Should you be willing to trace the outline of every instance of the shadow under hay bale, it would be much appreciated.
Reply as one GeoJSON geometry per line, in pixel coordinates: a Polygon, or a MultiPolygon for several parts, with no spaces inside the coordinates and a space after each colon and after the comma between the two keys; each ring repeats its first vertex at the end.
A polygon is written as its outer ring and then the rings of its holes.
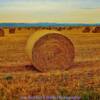
{"type": "Polygon", "coordinates": [[[17,28],[9,28],[9,33],[14,34],[16,29],[17,28]]]}
{"type": "Polygon", "coordinates": [[[91,31],[91,28],[89,27],[85,27],[82,32],[85,33],[87,33],[91,31]]]}
{"type": "Polygon", "coordinates": [[[0,37],[3,36],[4,36],[4,31],[1,27],[0,29],[0,37]]]}
{"type": "Polygon", "coordinates": [[[91,32],[96,33],[100,33],[100,27],[95,27],[93,31],[91,32]]]}
{"type": "Polygon", "coordinates": [[[37,70],[42,71],[40,72],[45,72],[54,70],[58,70],[63,71],[67,69],[73,64],[74,60],[74,47],[72,43],[68,38],[63,35],[60,35],[62,34],[58,32],[60,31],[45,30],[42,30],[38,31],[32,35],[29,39],[27,43],[27,45],[26,49],[29,56],[33,64],[33,66],[35,66],[37,70]],[[38,35],[40,37],[37,37],[37,33],[38,35]]]}

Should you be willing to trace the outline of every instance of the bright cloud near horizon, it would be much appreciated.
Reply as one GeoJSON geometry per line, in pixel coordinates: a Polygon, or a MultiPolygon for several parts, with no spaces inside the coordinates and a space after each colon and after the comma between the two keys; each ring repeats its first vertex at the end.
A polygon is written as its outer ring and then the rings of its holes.
{"type": "Polygon", "coordinates": [[[100,0],[0,0],[0,22],[23,22],[27,23],[36,22],[68,22],[86,23],[100,23],[100,0]]]}

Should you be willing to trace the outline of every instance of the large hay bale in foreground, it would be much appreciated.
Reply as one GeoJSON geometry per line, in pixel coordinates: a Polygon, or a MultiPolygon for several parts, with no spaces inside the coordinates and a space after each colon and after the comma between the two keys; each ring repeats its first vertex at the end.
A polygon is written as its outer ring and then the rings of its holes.
{"type": "Polygon", "coordinates": [[[98,26],[97,28],[96,26],[92,32],[95,33],[100,33],[100,27],[98,26]]]}
{"type": "Polygon", "coordinates": [[[1,27],[0,30],[0,36],[4,36],[4,31],[1,27]]]}
{"type": "Polygon", "coordinates": [[[14,34],[16,29],[17,28],[9,28],[9,33],[14,34]]]}
{"type": "Polygon", "coordinates": [[[48,30],[40,30],[38,31],[33,34],[32,35],[29,39],[27,43],[26,50],[34,66],[35,67],[40,71],[44,72],[54,70],[61,70],[63,71],[67,69],[73,64],[74,58],[74,47],[71,41],[66,37],[59,32],[58,31],[48,30]]]}

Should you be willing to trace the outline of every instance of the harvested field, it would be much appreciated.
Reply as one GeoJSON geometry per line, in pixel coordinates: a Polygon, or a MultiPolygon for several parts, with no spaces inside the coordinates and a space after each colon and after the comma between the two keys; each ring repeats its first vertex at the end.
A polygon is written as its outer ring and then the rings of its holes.
{"type": "MultiPolygon", "coordinates": [[[[20,31],[16,29],[15,34],[8,34],[6,30],[8,29],[4,29],[5,33],[5,37],[0,37],[0,48],[3,48],[1,49],[0,50],[0,65],[3,66],[12,66],[18,64],[16,65],[29,64],[31,63],[25,52],[25,48],[27,41],[31,34],[33,34],[36,30],[36,26],[34,30],[34,28],[32,28],[29,30],[28,30],[24,28],[23,27],[20,31]]],[[[88,61],[100,60],[100,34],[96,34],[91,32],[89,33],[85,33],[85,34],[81,31],[85,28],[83,27],[79,27],[78,29],[76,28],[75,30],[75,28],[71,30],[68,31],[67,28],[61,31],[59,32],[61,32],[71,40],[74,45],[75,49],[75,62],[88,61]]]]}
{"type": "MultiPolygon", "coordinates": [[[[70,39],[74,46],[75,50],[75,57],[74,62],[68,70],[64,71],[57,71],[47,72],[41,73],[35,69],[34,68],[31,61],[25,51],[26,45],[28,38],[38,30],[43,29],[41,28],[46,29],[46,27],[31,27],[30,29],[22,28],[21,29],[17,28],[16,29],[14,34],[9,34],[9,28],[3,28],[5,35],[6,36],[0,37],[0,100],[18,100],[22,97],[24,97],[28,98],[28,96],[32,96],[39,95],[45,96],[49,95],[50,96],[54,95],[61,96],[79,96],[84,100],[86,100],[83,98],[93,98],[91,99],[86,99],[89,100],[99,100],[100,98],[100,36],[99,32],[94,33],[92,30],[96,27],[90,27],[91,31],[89,32],[83,33],[83,31],[86,27],[83,26],[79,27],[71,27],[71,29],[67,29],[70,27],[65,27],[58,32],[60,32],[69,39],[70,39]]],[[[51,27],[51,29],[55,30],[56,32],[59,27],[51,27]]]]}
{"type": "MultiPolygon", "coordinates": [[[[100,62],[95,62],[91,64],[91,62],[84,62],[84,64],[75,64],[79,66],[75,68],[75,65],[73,69],[69,69],[68,71],[61,72],[57,71],[48,73],[41,73],[29,70],[24,71],[4,73],[0,73],[0,92],[3,93],[1,97],[0,95],[0,99],[3,98],[5,98],[13,100],[13,98],[16,98],[18,100],[22,98],[23,97],[27,98],[30,96],[37,96],[35,95],[42,96],[53,96],[51,95],[58,96],[78,96],[83,100],[85,100],[85,98],[92,98],[91,100],[99,100],[100,96],[100,67],[97,66],[100,65],[100,62]],[[85,67],[84,65],[85,63],[85,67]],[[91,69],[90,67],[91,65],[91,69]]],[[[89,100],[91,99],[87,99],[89,100]]]]}

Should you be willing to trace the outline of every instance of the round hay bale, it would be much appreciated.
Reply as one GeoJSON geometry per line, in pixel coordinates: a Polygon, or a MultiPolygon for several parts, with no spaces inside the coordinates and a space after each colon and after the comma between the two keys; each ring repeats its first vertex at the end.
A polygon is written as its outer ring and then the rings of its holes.
{"type": "Polygon", "coordinates": [[[100,27],[95,27],[93,31],[91,32],[96,33],[100,33],[100,27]]]}
{"type": "Polygon", "coordinates": [[[44,72],[55,70],[58,70],[63,71],[67,69],[73,64],[74,60],[74,47],[72,43],[68,38],[63,35],[58,31],[50,30],[40,30],[31,35],[27,43],[26,50],[28,55],[32,62],[34,67],[39,70],[39,71],[44,72]]]}
{"type": "Polygon", "coordinates": [[[71,26],[70,26],[66,29],[71,30],[74,28],[71,26]]]}
{"type": "Polygon", "coordinates": [[[23,28],[19,27],[18,30],[21,30],[23,28]]]}
{"type": "Polygon", "coordinates": [[[91,31],[90,27],[86,27],[83,29],[83,33],[87,33],[91,31]]]}
{"type": "Polygon", "coordinates": [[[0,36],[4,36],[4,31],[1,27],[0,30],[0,36]]]}
{"type": "Polygon", "coordinates": [[[33,27],[34,30],[38,30],[38,27],[33,27]]]}
{"type": "Polygon", "coordinates": [[[62,30],[62,27],[58,27],[57,30],[60,31],[62,30]]]}
{"type": "Polygon", "coordinates": [[[48,30],[51,30],[51,27],[47,27],[48,30]]]}
{"type": "Polygon", "coordinates": [[[65,30],[66,28],[67,27],[62,27],[62,30],[65,30]]]}
{"type": "Polygon", "coordinates": [[[9,28],[9,33],[15,33],[16,28],[9,28]]]}
{"type": "Polygon", "coordinates": [[[27,30],[30,30],[32,28],[28,27],[27,30]]]}

